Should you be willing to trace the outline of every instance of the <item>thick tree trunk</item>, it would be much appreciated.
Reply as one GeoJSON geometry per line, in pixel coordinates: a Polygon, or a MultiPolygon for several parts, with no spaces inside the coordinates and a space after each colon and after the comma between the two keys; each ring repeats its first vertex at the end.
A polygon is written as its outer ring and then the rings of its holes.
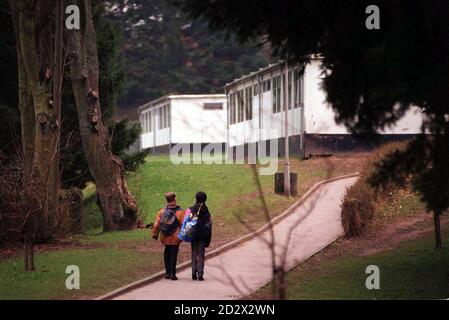
{"type": "Polygon", "coordinates": [[[52,75],[51,63],[52,59],[52,47],[47,40],[52,38],[51,25],[48,18],[51,14],[51,7],[52,1],[22,1],[10,0],[12,9],[18,45],[20,86],[19,104],[21,108],[23,122],[22,127],[22,134],[25,138],[23,147],[24,151],[25,165],[27,169],[27,182],[30,187],[27,196],[34,209],[33,213],[37,215],[37,222],[33,240],[42,241],[50,238],[49,225],[49,215],[57,213],[58,205],[58,194],[55,190],[53,177],[58,175],[58,168],[55,164],[55,160],[58,156],[58,147],[59,125],[57,112],[53,109],[53,100],[51,92],[52,85],[51,81],[52,75]],[[33,108],[32,112],[28,113],[31,104],[30,97],[32,102],[33,108]],[[31,147],[31,136],[33,140],[33,147],[31,147]],[[32,115],[33,124],[29,123],[32,115]]]}
{"type": "MultiPolygon", "coordinates": [[[[34,140],[35,120],[33,98],[29,85],[20,45],[18,44],[16,48],[17,53],[18,71],[18,84],[19,108],[21,120],[21,131],[22,153],[25,171],[25,178],[29,181],[27,178],[31,176],[34,153],[34,140]]],[[[19,41],[20,36],[19,31],[19,8],[16,2],[10,1],[11,5],[14,30],[17,41],[19,41]]]]}
{"type": "Polygon", "coordinates": [[[18,66],[18,76],[19,98],[19,108],[21,120],[21,133],[22,149],[26,180],[31,175],[34,151],[34,133],[35,117],[34,113],[33,98],[28,87],[26,73],[24,66],[24,64],[20,50],[20,46],[17,46],[18,66]]]}
{"type": "Polygon", "coordinates": [[[80,30],[69,31],[69,41],[72,52],[70,68],[72,85],[79,119],[80,131],[84,152],[89,165],[89,168],[96,185],[97,200],[103,215],[103,231],[109,231],[134,228],[138,225],[138,212],[136,202],[128,189],[124,175],[124,169],[121,159],[112,154],[110,140],[106,126],[102,122],[101,110],[99,102],[99,71],[97,49],[90,0],[81,0],[77,2],[80,8],[83,24],[80,30]]]}

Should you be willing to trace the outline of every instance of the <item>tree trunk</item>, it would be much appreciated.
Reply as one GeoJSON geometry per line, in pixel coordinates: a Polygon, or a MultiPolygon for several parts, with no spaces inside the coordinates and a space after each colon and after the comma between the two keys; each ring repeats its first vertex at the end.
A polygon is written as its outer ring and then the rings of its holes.
{"type": "MultiPolygon", "coordinates": [[[[30,181],[27,178],[31,176],[34,151],[34,129],[35,120],[33,98],[29,85],[20,45],[18,44],[16,47],[18,67],[18,90],[19,104],[18,104],[21,120],[21,131],[22,153],[24,164],[26,181],[30,181]]],[[[11,0],[12,18],[16,40],[19,41],[20,36],[19,31],[19,15],[17,3],[11,0]]]]}
{"type": "Polygon", "coordinates": [[[59,214],[50,215],[49,223],[52,233],[59,223],[59,219],[61,218],[59,197],[59,191],[61,187],[60,162],[60,134],[61,114],[62,92],[62,87],[64,72],[63,51],[64,41],[63,37],[64,29],[64,0],[56,0],[55,8],[54,43],[54,50],[52,70],[53,70],[52,97],[56,125],[56,137],[54,150],[55,152],[54,162],[50,173],[49,182],[52,189],[50,193],[52,198],[51,203],[58,206],[52,209],[59,214]]]}
{"type": "Polygon", "coordinates": [[[59,171],[55,163],[58,149],[59,125],[57,112],[53,109],[53,99],[51,94],[52,64],[52,45],[47,41],[52,38],[52,28],[49,18],[52,11],[52,1],[22,1],[10,0],[18,45],[19,60],[19,82],[20,86],[19,103],[21,108],[22,130],[25,165],[27,169],[27,182],[30,187],[27,196],[34,209],[33,214],[37,214],[37,220],[34,240],[43,241],[50,237],[49,226],[49,214],[57,214],[58,202],[58,192],[55,192],[54,182],[52,176],[59,171]],[[32,112],[28,112],[32,104],[33,108],[32,112]]]}
{"type": "Polygon", "coordinates": [[[436,248],[439,249],[442,247],[441,232],[440,220],[440,216],[441,212],[439,210],[435,210],[434,212],[434,216],[435,234],[436,244],[436,248]]]}
{"type": "Polygon", "coordinates": [[[35,271],[34,262],[34,240],[32,235],[30,234],[26,234],[24,240],[24,259],[25,271],[35,271]]]}
{"type": "Polygon", "coordinates": [[[26,73],[24,66],[24,64],[20,50],[20,46],[17,46],[18,66],[18,76],[19,98],[19,108],[21,120],[21,133],[22,149],[25,172],[25,177],[26,181],[29,181],[27,177],[31,176],[34,151],[34,128],[35,120],[34,109],[32,96],[28,87],[26,73]]]}
{"type": "Polygon", "coordinates": [[[79,6],[83,23],[80,30],[69,30],[69,41],[71,49],[71,62],[70,67],[71,79],[80,126],[80,131],[84,152],[89,165],[89,169],[95,181],[96,187],[97,201],[103,214],[103,231],[110,231],[137,227],[138,215],[137,205],[127,186],[124,174],[124,169],[121,159],[112,154],[110,140],[106,126],[102,122],[101,110],[99,102],[99,71],[97,49],[90,0],[81,0],[77,2],[79,6]]]}
{"type": "Polygon", "coordinates": [[[35,271],[34,258],[34,245],[32,241],[31,242],[25,241],[24,249],[25,253],[24,259],[25,271],[35,271]]]}

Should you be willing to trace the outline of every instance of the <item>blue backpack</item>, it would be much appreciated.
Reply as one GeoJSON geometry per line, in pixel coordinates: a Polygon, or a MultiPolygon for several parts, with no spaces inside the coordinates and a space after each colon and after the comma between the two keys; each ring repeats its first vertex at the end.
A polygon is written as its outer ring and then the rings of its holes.
{"type": "Polygon", "coordinates": [[[184,220],[180,230],[178,234],[178,238],[183,241],[188,242],[192,242],[196,232],[198,221],[198,215],[194,213],[190,213],[190,215],[186,216],[184,220]]]}

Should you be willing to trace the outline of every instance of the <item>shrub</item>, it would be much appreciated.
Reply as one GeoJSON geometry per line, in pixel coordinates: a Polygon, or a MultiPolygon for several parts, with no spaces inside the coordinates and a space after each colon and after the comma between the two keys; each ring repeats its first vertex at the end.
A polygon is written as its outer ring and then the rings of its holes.
{"type": "Polygon", "coordinates": [[[360,235],[368,224],[373,218],[375,210],[374,204],[375,200],[375,195],[373,189],[363,180],[358,180],[354,185],[349,188],[345,196],[342,206],[342,222],[345,232],[348,237],[352,237],[360,235]]]}
{"type": "MultiPolygon", "coordinates": [[[[6,161],[0,153],[0,246],[5,244],[23,242],[27,236],[35,241],[49,240],[36,237],[38,218],[41,203],[36,196],[33,182],[29,180],[27,184],[24,179],[25,171],[22,157],[17,157],[13,160],[6,161]]],[[[57,212],[52,212],[49,218],[50,233],[53,238],[83,231],[83,196],[81,191],[75,188],[68,190],[60,190],[60,205],[57,212]]]]}
{"type": "Polygon", "coordinates": [[[33,217],[32,211],[33,213],[35,211],[28,200],[26,192],[28,187],[23,178],[24,173],[23,162],[21,161],[14,161],[6,162],[0,158],[0,246],[7,242],[14,242],[22,240],[25,232],[24,227],[26,225],[26,221],[31,221],[33,217]]]}
{"type": "Polygon", "coordinates": [[[407,142],[399,142],[386,144],[373,151],[364,164],[361,171],[359,180],[347,190],[342,205],[342,223],[346,236],[351,237],[358,236],[362,234],[366,228],[376,216],[378,204],[385,200],[388,196],[397,190],[398,186],[394,184],[388,184],[381,187],[373,184],[373,177],[378,176],[378,172],[379,164],[390,154],[405,147],[407,142]]]}

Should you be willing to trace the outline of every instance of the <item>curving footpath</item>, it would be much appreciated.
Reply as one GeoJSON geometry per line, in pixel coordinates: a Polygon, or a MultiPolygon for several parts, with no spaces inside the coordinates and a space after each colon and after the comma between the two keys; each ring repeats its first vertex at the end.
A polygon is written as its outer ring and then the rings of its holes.
{"type": "MultiPolygon", "coordinates": [[[[272,278],[272,251],[268,245],[272,236],[269,228],[265,228],[248,240],[239,242],[231,248],[208,257],[206,261],[204,282],[195,281],[191,280],[191,272],[186,263],[178,274],[179,281],[164,280],[157,276],[148,279],[144,282],[122,288],[100,299],[128,299],[183,300],[187,299],[202,300],[212,300],[238,299],[244,297],[270,282],[272,278]]],[[[277,219],[273,227],[275,242],[276,262],[280,262],[287,247],[287,253],[285,261],[286,270],[289,270],[332,243],[344,233],[341,223],[340,206],[346,189],[358,179],[354,176],[349,176],[324,183],[320,183],[277,219]]]]}

